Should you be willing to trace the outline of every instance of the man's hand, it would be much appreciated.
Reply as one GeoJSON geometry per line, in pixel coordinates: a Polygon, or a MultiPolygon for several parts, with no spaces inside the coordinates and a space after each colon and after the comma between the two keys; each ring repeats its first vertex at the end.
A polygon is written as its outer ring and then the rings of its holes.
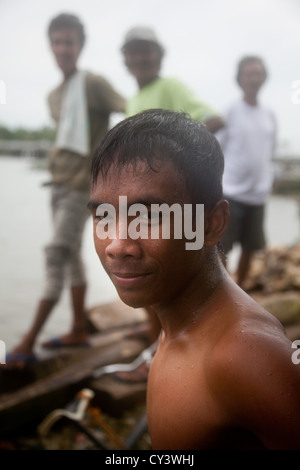
{"type": "Polygon", "coordinates": [[[225,122],[222,117],[218,117],[220,116],[212,118],[211,118],[206,121],[205,122],[206,127],[209,132],[214,133],[225,126],[225,122]]]}

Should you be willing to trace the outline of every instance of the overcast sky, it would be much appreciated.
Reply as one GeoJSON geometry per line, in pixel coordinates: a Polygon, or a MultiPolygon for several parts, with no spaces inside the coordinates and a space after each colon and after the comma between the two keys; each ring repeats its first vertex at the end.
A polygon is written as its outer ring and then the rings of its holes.
{"type": "Polygon", "coordinates": [[[105,76],[127,99],[137,90],[135,82],[125,69],[120,49],[125,32],[134,25],[148,25],[154,28],[166,48],[166,55],[163,63],[162,74],[179,78],[192,88],[200,98],[214,106],[221,112],[241,94],[235,82],[236,62],[245,54],[260,55],[265,61],[270,76],[261,93],[261,102],[270,106],[276,114],[278,119],[280,148],[300,156],[300,104],[292,103],[293,82],[300,79],[300,0],[111,0],[107,2],[97,0],[0,0],[0,82],[6,91],[6,104],[3,104],[3,93],[0,100],[0,124],[13,128],[20,126],[34,128],[52,124],[46,104],[46,94],[62,80],[50,51],[46,33],[48,23],[52,17],[62,12],[76,13],[85,24],[88,38],[79,63],[81,67],[105,76]]]}

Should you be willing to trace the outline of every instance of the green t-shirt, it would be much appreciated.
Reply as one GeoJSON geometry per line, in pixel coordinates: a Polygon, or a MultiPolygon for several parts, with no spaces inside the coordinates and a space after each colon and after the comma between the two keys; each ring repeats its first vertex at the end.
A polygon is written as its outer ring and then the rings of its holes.
{"type": "Polygon", "coordinates": [[[127,102],[126,109],[126,115],[130,116],[147,109],[160,108],[167,109],[173,111],[182,111],[187,113],[194,119],[201,121],[205,121],[210,118],[217,116],[219,114],[212,108],[198,99],[194,93],[185,85],[177,79],[173,78],[162,78],[160,77],[155,80],[144,87],[134,96],[127,102]]]}

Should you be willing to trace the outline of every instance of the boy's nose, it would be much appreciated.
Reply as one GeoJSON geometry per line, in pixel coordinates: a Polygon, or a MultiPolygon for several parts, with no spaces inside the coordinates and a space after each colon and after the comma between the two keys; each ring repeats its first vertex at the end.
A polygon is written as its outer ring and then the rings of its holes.
{"type": "Polygon", "coordinates": [[[132,256],[137,258],[141,257],[142,251],[139,239],[135,240],[129,237],[128,232],[128,226],[120,223],[117,228],[117,232],[113,238],[110,238],[108,243],[106,247],[106,254],[111,257],[118,258],[122,258],[128,256],[132,256]]]}

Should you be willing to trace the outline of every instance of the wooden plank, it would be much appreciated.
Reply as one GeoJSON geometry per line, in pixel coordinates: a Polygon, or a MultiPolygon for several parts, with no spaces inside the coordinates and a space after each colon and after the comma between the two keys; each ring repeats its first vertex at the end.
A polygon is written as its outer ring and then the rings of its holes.
{"type": "Polygon", "coordinates": [[[94,405],[99,406],[101,410],[111,415],[116,416],[120,415],[125,410],[137,405],[138,404],[146,402],[147,382],[135,383],[123,383],[116,380],[111,375],[106,375],[100,378],[89,382],[89,387],[95,392],[94,405]]]}
{"type": "Polygon", "coordinates": [[[134,325],[145,322],[147,319],[147,315],[145,310],[141,308],[133,308],[125,304],[120,300],[117,301],[95,306],[88,311],[88,316],[90,324],[92,325],[95,331],[107,331],[116,328],[133,326],[134,325]]]}
{"type": "Polygon", "coordinates": [[[94,370],[105,365],[121,362],[131,362],[142,350],[144,346],[140,341],[123,339],[124,331],[116,331],[111,333],[94,335],[92,348],[85,348],[81,350],[73,348],[65,349],[58,354],[69,354],[69,362],[54,373],[10,393],[5,393],[0,396],[0,435],[6,435],[31,424],[37,425],[52,409],[64,407],[83,386],[87,386],[94,370]]]}

